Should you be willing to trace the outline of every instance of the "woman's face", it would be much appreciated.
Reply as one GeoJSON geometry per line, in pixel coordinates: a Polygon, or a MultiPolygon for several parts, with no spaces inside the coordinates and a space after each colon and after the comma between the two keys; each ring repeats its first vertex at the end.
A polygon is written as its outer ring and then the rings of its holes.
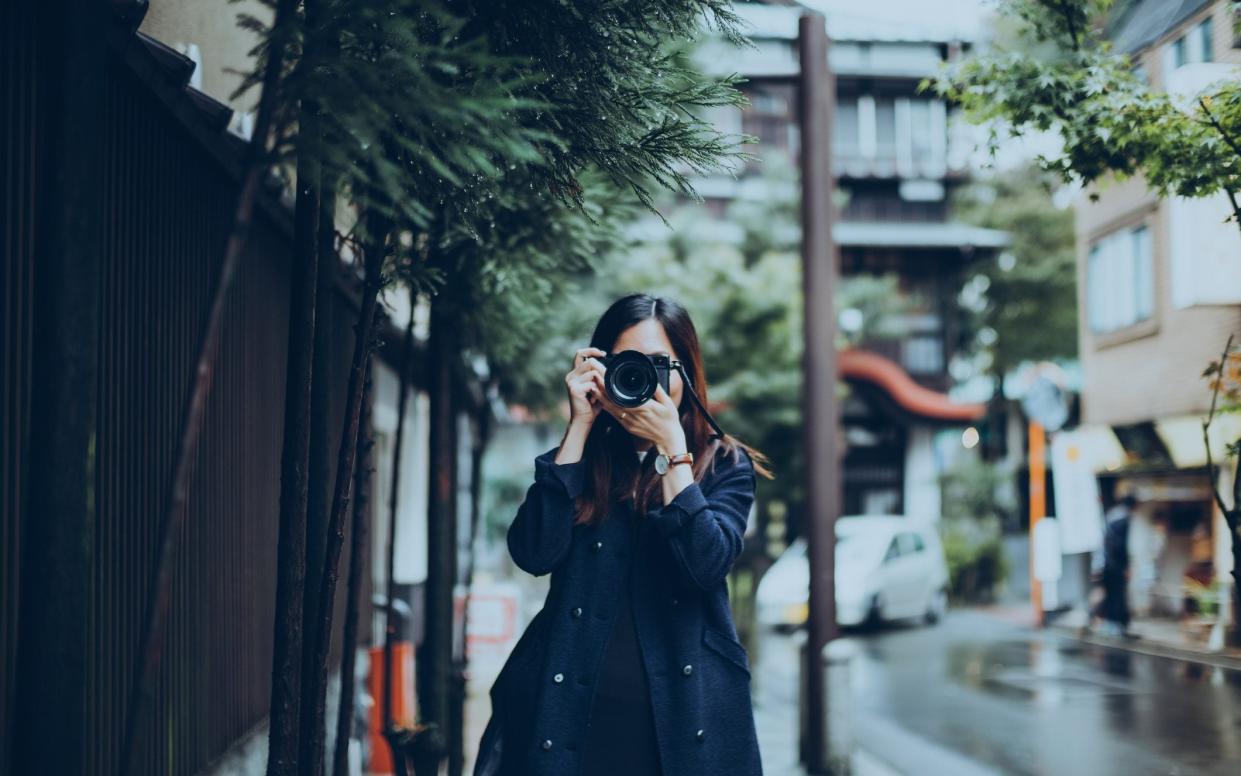
{"type": "MultiPolygon", "coordinates": [[[[676,360],[680,360],[680,356],[674,352],[673,347],[662,325],[656,318],[648,318],[622,332],[612,348],[613,354],[626,350],[635,350],[648,355],[664,355],[676,360]]],[[[678,371],[672,370],[669,376],[669,394],[674,403],[679,407],[681,403],[683,388],[682,379],[678,371]]]]}

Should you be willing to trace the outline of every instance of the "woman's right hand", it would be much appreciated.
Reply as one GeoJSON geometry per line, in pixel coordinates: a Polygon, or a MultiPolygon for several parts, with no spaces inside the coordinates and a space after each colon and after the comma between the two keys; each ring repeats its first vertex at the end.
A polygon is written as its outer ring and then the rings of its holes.
{"type": "Polygon", "coordinates": [[[594,358],[606,355],[605,351],[595,348],[583,348],[575,352],[573,369],[566,375],[565,380],[569,396],[571,416],[570,423],[590,426],[603,409],[598,397],[604,392],[604,381],[605,367],[594,358]]]}

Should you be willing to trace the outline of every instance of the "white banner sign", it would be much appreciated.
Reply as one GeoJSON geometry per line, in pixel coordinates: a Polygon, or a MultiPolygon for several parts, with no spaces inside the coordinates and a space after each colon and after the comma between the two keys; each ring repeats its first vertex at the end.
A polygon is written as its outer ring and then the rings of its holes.
{"type": "Polygon", "coordinates": [[[1064,554],[1091,552],[1102,547],[1103,512],[1097,479],[1083,454],[1083,445],[1076,431],[1060,431],[1051,436],[1051,461],[1054,484],[1055,510],[1060,528],[1060,547],[1064,554]]]}

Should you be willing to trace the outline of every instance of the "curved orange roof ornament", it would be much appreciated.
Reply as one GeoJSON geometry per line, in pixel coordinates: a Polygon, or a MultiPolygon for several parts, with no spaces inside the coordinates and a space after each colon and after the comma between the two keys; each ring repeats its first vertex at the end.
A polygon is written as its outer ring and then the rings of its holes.
{"type": "Polygon", "coordinates": [[[849,349],[840,352],[838,356],[838,370],[841,379],[861,381],[871,383],[889,395],[903,410],[920,417],[942,421],[967,423],[981,420],[986,414],[986,405],[981,403],[959,403],[952,400],[947,395],[925,387],[915,382],[899,364],[883,356],[863,350],[849,349]]]}

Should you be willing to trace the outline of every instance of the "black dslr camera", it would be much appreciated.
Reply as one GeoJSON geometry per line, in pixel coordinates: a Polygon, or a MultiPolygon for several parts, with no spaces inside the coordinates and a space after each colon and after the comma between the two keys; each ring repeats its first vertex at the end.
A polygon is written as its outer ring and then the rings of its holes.
{"type": "Polygon", "coordinates": [[[605,366],[605,389],[610,399],[619,406],[633,408],[642,405],[654,396],[657,385],[663,387],[665,393],[669,393],[669,374],[673,367],[670,358],[665,355],[648,355],[636,350],[628,350],[613,354],[608,354],[597,359],[605,366]]]}

